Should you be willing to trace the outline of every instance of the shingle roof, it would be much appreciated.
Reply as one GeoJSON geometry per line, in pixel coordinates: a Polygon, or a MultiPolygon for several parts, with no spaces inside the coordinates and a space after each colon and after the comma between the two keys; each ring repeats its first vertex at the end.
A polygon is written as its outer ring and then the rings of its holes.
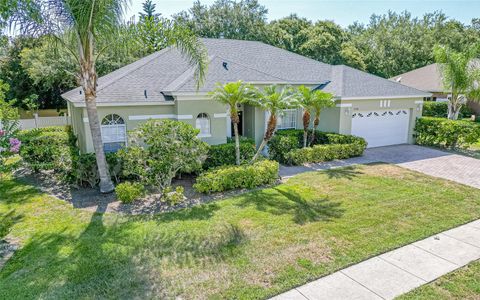
{"type": "MultiPolygon", "coordinates": [[[[397,96],[422,95],[422,92],[346,66],[333,66],[278,48],[259,42],[222,39],[201,39],[209,55],[209,66],[204,85],[200,87],[199,92],[210,91],[217,82],[227,82],[241,80],[252,83],[324,84],[326,90],[340,97],[397,96]],[[226,62],[227,68],[223,67],[226,62]]],[[[165,101],[162,92],[176,93],[197,91],[193,70],[178,50],[174,48],[167,48],[136,61],[109,74],[99,78],[97,90],[97,103],[115,103],[165,101]],[[148,98],[143,95],[146,89],[148,98]]],[[[84,102],[80,87],[61,95],[66,99],[73,102],[84,102]]]]}
{"type": "Polygon", "coordinates": [[[391,80],[402,84],[411,87],[428,92],[442,92],[445,90],[443,86],[443,81],[441,72],[440,65],[435,63],[401,74],[391,78],[391,80]]]}

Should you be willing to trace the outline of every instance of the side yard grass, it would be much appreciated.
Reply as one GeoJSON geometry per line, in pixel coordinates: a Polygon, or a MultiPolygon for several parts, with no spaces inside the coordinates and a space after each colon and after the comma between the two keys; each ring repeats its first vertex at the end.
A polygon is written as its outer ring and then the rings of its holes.
{"type": "Polygon", "coordinates": [[[431,283],[418,288],[411,292],[397,298],[398,300],[423,299],[427,300],[450,299],[478,299],[480,296],[480,261],[476,261],[462,268],[440,278],[431,283]]]}
{"type": "Polygon", "coordinates": [[[301,174],[278,186],[252,192],[235,197],[175,212],[149,216],[130,216],[100,213],[105,209],[99,206],[97,214],[72,208],[69,204],[41,193],[32,187],[15,180],[3,180],[0,184],[0,223],[8,224],[9,238],[19,239],[22,246],[0,272],[0,299],[67,298],[169,298],[256,299],[271,296],[370,257],[480,217],[480,193],[473,188],[434,178],[391,165],[376,164],[301,174]]]}

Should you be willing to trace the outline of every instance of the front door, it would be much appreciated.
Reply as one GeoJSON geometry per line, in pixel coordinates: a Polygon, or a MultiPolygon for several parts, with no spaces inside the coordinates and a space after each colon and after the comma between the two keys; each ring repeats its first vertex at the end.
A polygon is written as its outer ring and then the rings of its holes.
{"type": "MultiPolygon", "coordinates": [[[[239,136],[243,136],[243,113],[244,112],[240,111],[238,113],[239,118],[239,122],[238,127],[239,136]]],[[[231,131],[231,136],[234,137],[234,129],[233,124],[232,122],[231,131]]]]}

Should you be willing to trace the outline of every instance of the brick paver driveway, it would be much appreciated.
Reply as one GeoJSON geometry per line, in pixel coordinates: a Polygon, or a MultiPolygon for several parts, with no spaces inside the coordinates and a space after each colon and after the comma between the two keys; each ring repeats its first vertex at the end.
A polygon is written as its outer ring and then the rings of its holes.
{"type": "Polygon", "coordinates": [[[480,188],[480,160],[473,158],[415,145],[398,145],[385,147],[371,148],[366,150],[364,156],[345,160],[291,167],[282,166],[280,172],[281,177],[288,177],[300,173],[308,171],[327,169],[336,167],[377,162],[384,162],[394,164],[429,175],[450,180],[477,188],[480,188]]]}

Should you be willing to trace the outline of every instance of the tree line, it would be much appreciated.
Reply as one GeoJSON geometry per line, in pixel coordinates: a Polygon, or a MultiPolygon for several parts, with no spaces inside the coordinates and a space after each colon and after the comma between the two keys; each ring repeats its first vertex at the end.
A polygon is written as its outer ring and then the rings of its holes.
{"type": "MultiPolygon", "coordinates": [[[[444,13],[438,11],[426,14],[422,17],[414,17],[408,12],[396,13],[392,12],[382,15],[372,15],[367,25],[356,22],[344,28],[331,21],[312,21],[294,14],[272,21],[267,21],[268,9],[256,0],[217,0],[211,5],[205,5],[196,0],[190,9],[178,13],[169,18],[161,15],[151,0],[147,0],[143,5],[143,11],[139,13],[138,20],[130,19],[121,24],[115,39],[97,39],[97,49],[101,49],[102,53],[96,64],[96,71],[100,77],[120,67],[172,44],[172,40],[181,35],[185,38],[192,34],[200,37],[251,40],[261,41],[329,64],[345,64],[382,77],[388,78],[434,62],[433,48],[437,44],[443,45],[453,50],[460,51],[480,43],[480,19],[473,19],[470,24],[464,24],[456,20],[448,18],[444,13]]],[[[78,72],[78,65],[64,49],[54,46],[50,38],[17,35],[9,38],[3,35],[0,39],[0,80],[10,85],[7,100],[17,99],[17,105],[25,107],[33,99],[38,99],[41,108],[53,108],[64,107],[65,103],[60,94],[79,85],[75,76],[78,72]]],[[[194,40],[186,46],[195,46],[194,40]]]]}

